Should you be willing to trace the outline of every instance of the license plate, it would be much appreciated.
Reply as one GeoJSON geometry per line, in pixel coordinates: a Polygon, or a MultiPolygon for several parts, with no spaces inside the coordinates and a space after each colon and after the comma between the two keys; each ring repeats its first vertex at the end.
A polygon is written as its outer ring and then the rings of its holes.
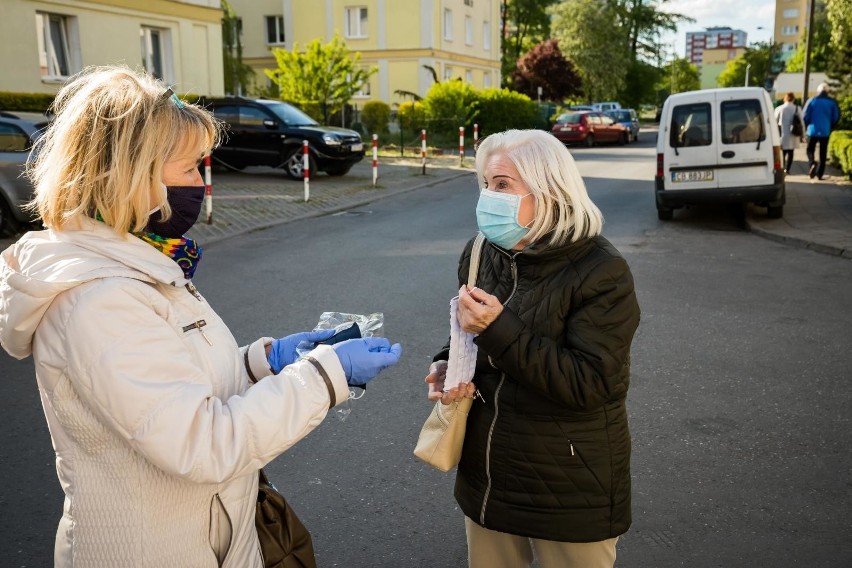
{"type": "Polygon", "coordinates": [[[567,131],[572,131],[573,129],[573,127],[561,127],[561,129],[560,130],[564,132],[567,131]]]}
{"type": "Polygon", "coordinates": [[[363,150],[363,144],[361,143],[355,143],[357,144],[353,144],[350,146],[350,150],[354,152],[363,150]]]}
{"type": "Polygon", "coordinates": [[[671,173],[672,182],[678,183],[679,182],[694,182],[713,181],[714,177],[714,170],[698,170],[696,171],[680,171],[671,173]]]}

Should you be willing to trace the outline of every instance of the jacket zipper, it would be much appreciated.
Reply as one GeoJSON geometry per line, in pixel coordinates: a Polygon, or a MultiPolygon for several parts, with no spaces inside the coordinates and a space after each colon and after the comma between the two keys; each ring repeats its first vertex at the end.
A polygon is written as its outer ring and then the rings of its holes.
{"type": "Polygon", "coordinates": [[[190,282],[188,282],[185,286],[188,291],[199,301],[203,301],[202,297],[195,286],[190,282]]]}
{"type": "Polygon", "coordinates": [[[202,319],[185,326],[184,325],[182,329],[184,333],[186,333],[194,329],[197,329],[208,344],[212,346],[212,343],[202,328],[207,325],[207,321],[202,319]]]}
{"type": "MultiPolygon", "coordinates": [[[[233,534],[234,528],[230,518],[230,516],[222,501],[219,492],[214,495],[214,503],[218,504],[218,509],[222,512],[229,527],[230,537],[227,546],[227,550],[223,558],[219,563],[220,568],[224,565],[225,561],[230,553],[233,542],[233,534]]],[[[220,533],[218,526],[217,527],[217,538],[220,533]]],[[[217,556],[217,562],[218,560],[218,554],[217,556]]]]}
{"type": "MultiPolygon", "coordinates": [[[[499,413],[499,406],[498,402],[499,394],[505,379],[505,374],[501,374],[501,379],[495,392],[494,401],[495,406],[493,419],[489,429],[486,448],[486,462],[485,466],[487,482],[486,489],[483,499],[480,516],[480,525],[485,526],[485,512],[492,484],[490,468],[490,454],[491,450],[493,433],[499,413]]],[[[519,253],[510,256],[510,264],[513,281],[513,287],[509,297],[503,305],[507,305],[514,295],[517,289],[517,268],[515,260],[515,256],[519,253]]],[[[489,363],[494,366],[489,357],[489,363]]]]}

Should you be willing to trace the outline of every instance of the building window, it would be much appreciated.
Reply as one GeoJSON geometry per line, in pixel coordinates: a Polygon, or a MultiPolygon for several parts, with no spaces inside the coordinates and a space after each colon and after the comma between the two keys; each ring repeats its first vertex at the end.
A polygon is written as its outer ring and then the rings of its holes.
{"type": "Polygon", "coordinates": [[[471,46],[473,45],[473,19],[469,16],[465,16],[465,41],[466,45],[471,46]]]}
{"type": "Polygon", "coordinates": [[[70,17],[55,14],[43,13],[36,13],[36,20],[41,74],[42,78],[59,78],[71,76],[72,72],[70,61],[70,53],[68,37],[70,17]]]}
{"type": "Polygon", "coordinates": [[[348,38],[366,38],[368,30],[368,11],[367,7],[349,7],[345,9],[345,36],[348,38]]]}
{"type": "Polygon", "coordinates": [[[491,39],[490,26],[488,21],[485,21],[483,25],[483,47],[486,51],[491,49],[491,39]]]}
{"type": "Polygon", "coordinates": [[[491,88],[492,84],[491,72],[490,71],[486,71],[483,76],[483,84],[484,88],[491,88]]]}
{"type": "Polygon", "coordinates": [[[464,5],[471,7],[473,7],[473,0],[464,0],[464,5]]]}
{"type": "Polygon", "coordinates": [[[266,28],[266,43],[270,45],[277,45],[285,43],[285,39],[284,20],[283,16],[265,16],[266,28]]]}
{"type": "MultiPolygon", "coordinates": [[[[363,98],[369,98],[371,95],[371,85],[369,79],[361,88],[361,89],[354,94],[354,97],[363,98]]],[[[347,81],[351,83],[351,75],[347,75],[347,81]]],[[[364,70],[368,70],[369,68],[365,66],[364,70]]]]}
{"type": "Polygon", "coordinates": [[[171,58],[168,30],[156,28],[142,27],[140,31],[142,58],[143,66],[147,72],[160,79],[170,81],[169,65],[171,58]]]}
{"type": "Polygon", "coordinates": [[[468,84],[472,84],[473,82],[473,71],[471,70],[466,70],[465,73],[465,79],[468,84]]]}
{"type": "Polygon", "coordinates": [[[449,41],[453,41],[452,11],[449,9],[445,9],[443,15],[444,40],[449,41]]]}
{"type": "Polygon", "coordinates": [[[800,17],[799,16],[799,9],[785,9],[783,12],[783,18],[791,19],[800,17]]]}
{"type": "Polygon", "coordinates": [[[453,69],[450,65],[445,65],[444,68],[443,80],[448,81],[446,80],[451,80],[453,77],[453,69]]]}
{"type": "Polygon", "coordinates": [[[782,35],[788,36],[791,35],[797,35],[799,32],[799,27],[800,26],[797,25],[793,26],[784,26],[782,29],[782,35]]]}

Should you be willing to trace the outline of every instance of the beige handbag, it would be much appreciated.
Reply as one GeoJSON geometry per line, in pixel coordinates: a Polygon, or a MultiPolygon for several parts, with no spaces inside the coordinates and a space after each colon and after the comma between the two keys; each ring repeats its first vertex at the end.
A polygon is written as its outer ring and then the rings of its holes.
{"type": "MultiPolygon", "coordinates": [[[[456,466],[460,460],[466,427],[467,418],[473,399],[465,398],[460,401],[447,405],[437,401],[421,430],[414,452],[415,456],[436,468],[445,472],[456,466]]],[[[468,279],[468,287],[474,287],[478,270],[482,247],[485,239],[483,233],[478,233],[472,248],[468,279]]]]}

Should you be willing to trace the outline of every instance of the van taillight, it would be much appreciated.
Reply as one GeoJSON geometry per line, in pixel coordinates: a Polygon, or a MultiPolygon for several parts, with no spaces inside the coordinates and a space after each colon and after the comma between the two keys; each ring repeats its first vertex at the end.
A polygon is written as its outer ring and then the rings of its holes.
{"type": "Polygon", "coordinates": [[[776,172],[782,170],[782,155],[780,146],[773,146],[773,168],[776,172]]]}
{"type": "Polygon", "coordinates": [[[664,175],[664,164],[663,155],[664,154],[661,153],[657,154],[657,174],[656,172],[657,177],[663,177],[664,175]]]}

